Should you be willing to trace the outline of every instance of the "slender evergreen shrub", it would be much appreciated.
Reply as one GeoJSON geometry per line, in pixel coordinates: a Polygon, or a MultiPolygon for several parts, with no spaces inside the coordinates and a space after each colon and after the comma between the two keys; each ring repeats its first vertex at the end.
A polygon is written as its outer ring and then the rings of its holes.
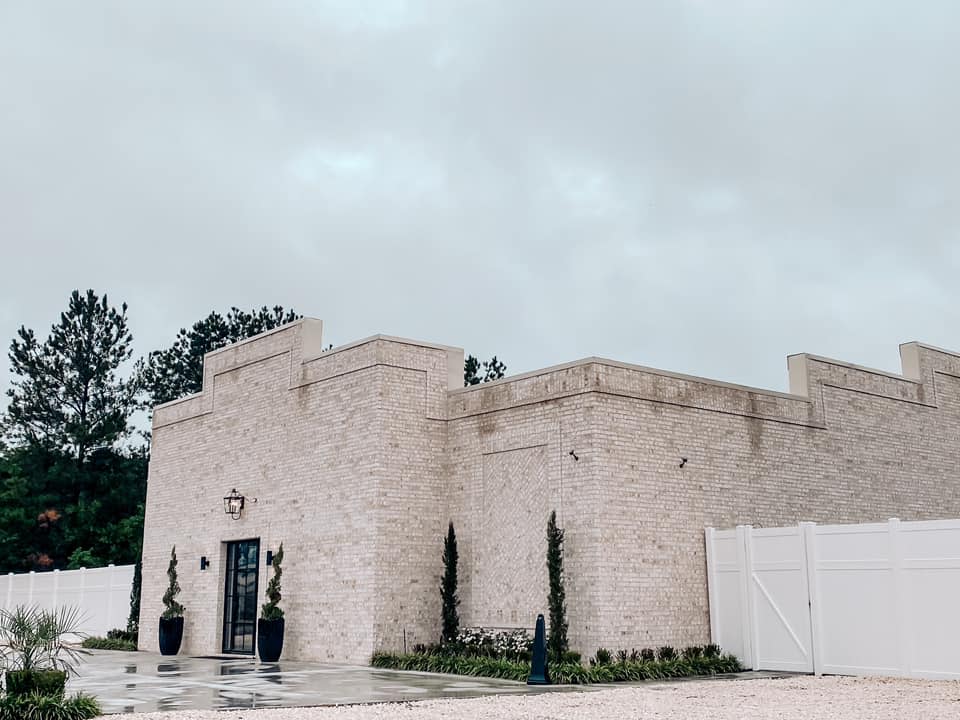
{"type": "Polygon", "coordinates": [[[444,542],[443,559],[444,571],[441,582],[440,590],[442,605],[442,622],[441,643],[448,643],[457,639],[459,631],[459,616],[457,608],[460,602],[457,595],[458,579],[458,553],[456,537],[454,527],[451,520],[444,542]]]}
{"type": "Polygon", "coordinates": [[[134,572],[130,596],[130,610],[127,622],[127,631],[133,635],[132,640],[136,643],[139,627],[139,620],[141,599],[142,577],[142,547],[134,567],[134,572]]]}
{"type": "Polygon", "coordinates": [[[557,527],[556,512],[552,511],[549,517],[547,528],[547,562],[549,581],[549,625],[547,643],[548,654],[553,662],[558,661],[569,648],[568,644],[563,567],[563,548],[564,530],[557,527]]]}

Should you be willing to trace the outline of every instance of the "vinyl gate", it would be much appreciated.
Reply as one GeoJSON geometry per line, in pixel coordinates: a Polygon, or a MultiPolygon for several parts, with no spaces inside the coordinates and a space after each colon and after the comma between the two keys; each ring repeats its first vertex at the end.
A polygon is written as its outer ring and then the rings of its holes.
{"type": "Polygon", "coordinates": [[[706,537],[711,630],[713,642],[738,656],[746,666],[761,669],[837,674],[960,679],[960,520],[904,522],[894,519],[886,523],[850,525],[821,525],[803,523],[795,527],[756,529],[746,525],[721,532],[708,527],[706,537]]]}

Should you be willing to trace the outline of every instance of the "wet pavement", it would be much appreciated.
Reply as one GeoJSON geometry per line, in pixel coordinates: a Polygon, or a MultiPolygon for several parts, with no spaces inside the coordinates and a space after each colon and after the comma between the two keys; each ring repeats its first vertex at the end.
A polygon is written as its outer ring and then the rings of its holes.
{"type": "Polygon", "coordinates": [[[361,703],[554,691],[562,688],[531,687],[521,683],[503,680],[395,671],[358,666],[326,665],[302,662],[261,663],[251,658],[196,658],[180,656],[170,657],[141,652],[94,651],[79,665],[79,676],[70,678],[68,692],[84,691],[97,697],[105,713],[147,712],[181,710],[284,707],[361,703]]]}

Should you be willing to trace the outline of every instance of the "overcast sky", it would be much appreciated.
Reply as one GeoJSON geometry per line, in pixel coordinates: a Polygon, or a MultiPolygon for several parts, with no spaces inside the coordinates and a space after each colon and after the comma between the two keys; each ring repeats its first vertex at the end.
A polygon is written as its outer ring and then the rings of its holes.
{"type": "MultiPolygon", "coordinates": [[[[93,288],[127,304],[138,353],[169,345],[178,330],[216,309],[280,304],[324,320],[327,340],[339,345],[378,332],[461,346],[479,356],[500,355],[511,374],[593,355],[773,389],[787,389],[786,354],[810,352],[899,372],[898,343],[915,339],[960,351],[960,88],[960,4],[955,2],[589,1],[433,2],[44,2],[0,0],[0,340],[5,349],[21,323],[46,334],[74,288],[93,288]]],[[[4,352],[0,388],[11,380],[4,352]]]]}

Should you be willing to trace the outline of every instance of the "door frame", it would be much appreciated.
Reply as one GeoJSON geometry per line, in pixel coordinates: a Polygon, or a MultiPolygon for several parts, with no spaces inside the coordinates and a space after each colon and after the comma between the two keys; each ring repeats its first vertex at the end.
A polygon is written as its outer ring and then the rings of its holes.
{"type": "MultiPolygon", "coordinates": [[[[252,656],[256,654],[257,613],[256,609],[259,602],[259,582],[261,537],[249,537],[239,539],[223,541],[225,552],[224,573],[221,596],[222,617],[220,643],[222,654],[245,656],[252,656]],[[232,610],[228,602],[228,588],[231,578],[231,547],[243,543],[253,543],[257,544],[256,558],[254,568],[254,584],[253,599],[254,615],[252,625],[252,646],[249,651],[228,649],[227,630],[236,624],[236,618],[231,619],[232,610]]],[[[236,590],[236,567],[233,568],[234,590],[236,590]]],[[[238,595],[234,591],[234,598],[238,595]]]]}

